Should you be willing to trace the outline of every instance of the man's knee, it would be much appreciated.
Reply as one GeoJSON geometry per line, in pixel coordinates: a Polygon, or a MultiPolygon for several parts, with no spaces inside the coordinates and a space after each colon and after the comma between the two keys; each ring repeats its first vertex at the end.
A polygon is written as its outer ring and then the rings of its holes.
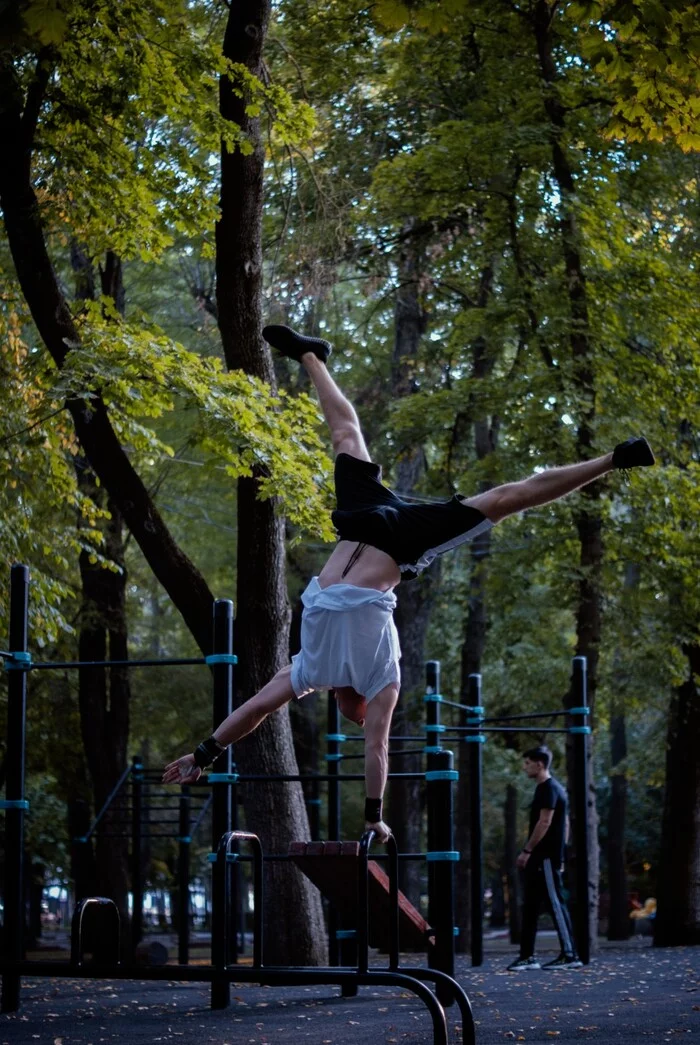
{"type": "Polygon", "coordinates": [[[370,460],[359,425],[346,424],[333,429],[332,434],[332,439],[333,449],[335,454],[345,453],[362,460],[370,460]]]}
{"type": "Polygon", "coordinates": [[[519,483],[507,483],[470,498],[466,498],[462,501],[466,506],[475,508],[484,514],[488,520],[494,524],[519,511],[521,507],[522,497],[520,496],[519,483]]]}

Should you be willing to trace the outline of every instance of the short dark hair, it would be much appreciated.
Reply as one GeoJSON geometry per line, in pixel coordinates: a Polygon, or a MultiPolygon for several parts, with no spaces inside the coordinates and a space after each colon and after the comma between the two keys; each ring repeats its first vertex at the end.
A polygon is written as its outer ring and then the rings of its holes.
{"type": "Polygon", "coordinates": [[[523,753],[523,759],[527,758],[531,761],[536,761],[542,763],[545,769],[548,769],[552,761],[552,752],[546,745],[540,745],[523,753]]]}

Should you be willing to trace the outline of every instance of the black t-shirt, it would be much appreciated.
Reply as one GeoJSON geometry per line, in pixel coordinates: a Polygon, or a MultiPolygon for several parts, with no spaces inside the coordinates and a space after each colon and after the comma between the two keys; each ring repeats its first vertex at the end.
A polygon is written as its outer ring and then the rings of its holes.
{"type": "Polygon", "coordinates": [[[562,786],[555,778],[551,777],[545,781],[537,785],[530,811],[529,832],[531,836],[542,810],[554,810],[553,819],[544,837],[533,849],[531,859],[539,862],[549,857],[557,868],[564,862],[565,829],[568,807],[567,793],[562,786]]]}

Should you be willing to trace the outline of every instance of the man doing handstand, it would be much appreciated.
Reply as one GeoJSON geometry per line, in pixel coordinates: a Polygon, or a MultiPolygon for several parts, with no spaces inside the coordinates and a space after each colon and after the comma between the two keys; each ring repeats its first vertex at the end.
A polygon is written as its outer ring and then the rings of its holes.
{"type": "Polygon", "coordinates": [[[381,483],[381,467],[371,462],[355,411],[325,367],[332,346],[325,340],[303,336],[284,326],[268,326],[262,331],[267,342],[284,355],[302,363],[315,387],[331,434],[335,459],[336,510],[331,514],[339,541],[319,575],[312,579],[302,596],[301,651],[264,688],[230,714],[196,750],[167,765],[162,778],[165,783],[190,783],[230,745],[254,730],[267,716],[292,700],[318,689],[333,689],[341,712],[365,729],[366,826],[375,830],[378,841],[387,841],[391,831],[382,818],[382,800],[388,773],[388,741],[392,715],[400,690],[400,647],[392,613],[397,601],[393,591],[401,580],[414,578],[440,554],[476,537],[509,515],[554,501],[615,469],[654,464],[653,454],[645,438],[631,438],[600,458],[543,471],[518,482],[505,484],[467,499],[459,495],[438,504],[410,504],[381,483]]]}

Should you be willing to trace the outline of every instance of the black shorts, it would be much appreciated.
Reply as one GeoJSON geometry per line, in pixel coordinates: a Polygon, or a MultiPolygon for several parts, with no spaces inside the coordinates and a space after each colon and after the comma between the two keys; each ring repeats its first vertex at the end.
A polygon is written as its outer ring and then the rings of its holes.
{"type": "Polygon", "coordinates": [[[464,504],[457,495],[446,501],[432,504],[418,504],[405,501],[381,483],[381,466],[364,461],[342,452],[336,457],[335,470],[336,510],[331,514],[339,539],[363,543],[376,547],[391,556],[399,566],[403,580],[414,578],[437,557],[488,530],[493,524],[479,510],[464,504]]]}

